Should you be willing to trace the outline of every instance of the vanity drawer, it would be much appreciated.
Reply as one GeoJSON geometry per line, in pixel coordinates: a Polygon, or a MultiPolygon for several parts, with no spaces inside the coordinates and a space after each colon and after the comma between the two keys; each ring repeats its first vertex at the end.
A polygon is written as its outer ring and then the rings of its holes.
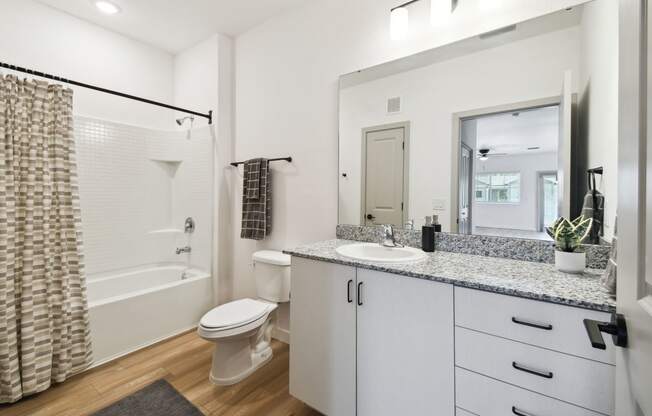
{"type": "Polygon", "coordinates": [[[599,416],[599,414],[583,408],[566,403],[483,376],[457,367],[456,372],[456,404],[458,408],[456,415],[503,416],[520,414],[530,416],[599,416]]]}
{"type": "Polygon", "coordinates": [[[456,355],[455,360],[457,366],[530,390],[605,414],[613,415],[614,401],[614,366],[553,351],[462,328],[456,327],[455,333],[456,355]]]}
{"type": "Polygon", "coordinates": [[[566,353],[610,364],[615,364],[615,351],[611,342],[607,342],[607,350],[599,350],[592,347],[586,332],[583,322],[585,318],[604,321],[609,321],[611,316],[607,313],[594,311],[476,290],[455,287],[455,323],[459,326],[566,353]]]}

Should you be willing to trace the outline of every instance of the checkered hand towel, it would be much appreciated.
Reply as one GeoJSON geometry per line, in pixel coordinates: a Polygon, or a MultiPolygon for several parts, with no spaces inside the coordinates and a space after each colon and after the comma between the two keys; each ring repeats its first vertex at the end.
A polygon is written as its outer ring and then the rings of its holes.
{"type": "Polygon", "coordinates": [[[241,238],[245,239],[262,240],[271,233],[272,226],[271,217],[271,173],[267,159],[260,158],[249,160],[244,163],[243,192],[242,221],[241,238]]]}

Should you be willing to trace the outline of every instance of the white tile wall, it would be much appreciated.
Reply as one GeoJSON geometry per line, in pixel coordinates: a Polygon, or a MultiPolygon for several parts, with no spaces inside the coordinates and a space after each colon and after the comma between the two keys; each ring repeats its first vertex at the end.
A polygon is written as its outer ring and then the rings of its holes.
{"type": "Polygon", "coordinates": [[[75,117],[75,124],[82,218],[86,271],[90,279],[116,270],[136,268],[151,264],[171,262],[189,262],[192,266],[210,270],[212,217],[212,140],[209,128],[194,130],[190,139],[185,132],[159,131],[82,117],[75,117]],[[194,216],[197,222],[197,232],[189,238],[183,234],[165,233],[150,233],[157,230],[176,228],[181,230],[186,216],[194,216]],[[191,255],[176,255],[174,249],[190,242],[194,250],[191,255]],[[178,155],[179,162],[166,162],[154,159],[170,160],[168,155],[178,155]]]}

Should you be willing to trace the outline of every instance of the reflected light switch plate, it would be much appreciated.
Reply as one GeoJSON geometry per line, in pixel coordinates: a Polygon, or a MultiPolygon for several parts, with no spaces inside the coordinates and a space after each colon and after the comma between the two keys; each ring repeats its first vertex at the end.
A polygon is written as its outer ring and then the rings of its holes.
{"type": "Polygon", "coordinates": [[[432,209],[436,211],[442,211],[446,210],[446,200],[442,199],[433,199],[432,202],[432,209]]]}

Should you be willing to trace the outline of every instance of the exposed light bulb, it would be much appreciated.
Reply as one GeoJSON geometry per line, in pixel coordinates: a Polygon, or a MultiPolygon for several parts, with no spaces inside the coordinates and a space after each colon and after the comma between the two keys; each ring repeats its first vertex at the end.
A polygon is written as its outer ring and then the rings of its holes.
{"type": "Polygon", "coordinates": [[[95,4],[98,10],[105,14],[111,15],[116,14],[120,12],[120,8],[115,4],[111,2],[107,1],[96,1],[95,4]]]}
{"type": "Polygon", "coordinates": [[[390,35],[392,40],[397,40],[404,39],[407,35],[409,24],[409,17],[407,8],[403,7],[395,9],[391,12],[390,31],[390,35]]]}
{"type": "Polygon", "coordinates": [[[430,17],[431,25],[436,27],[440,26],[448,21],[452,12],[452,0],[431,0],[431,15],[430,17]]]}

